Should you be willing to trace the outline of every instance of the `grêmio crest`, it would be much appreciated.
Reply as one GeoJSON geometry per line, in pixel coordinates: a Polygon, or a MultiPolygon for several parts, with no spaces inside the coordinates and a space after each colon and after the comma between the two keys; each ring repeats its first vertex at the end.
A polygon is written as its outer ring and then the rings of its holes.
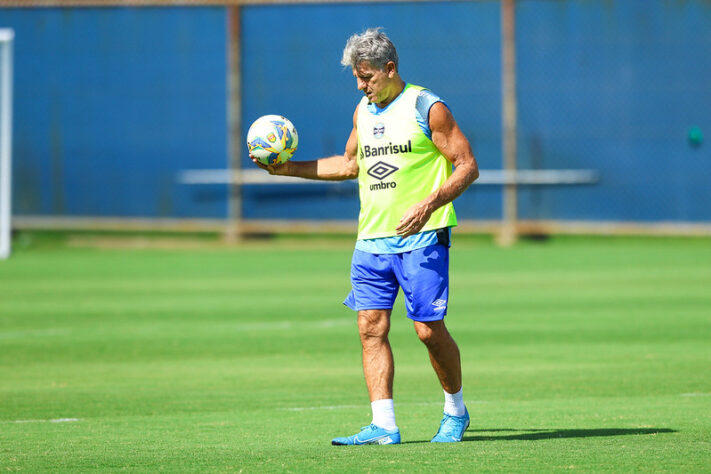
{"type": "Polygon", "coordinates": [[[377,139],[379,139],[383,137],[385,133],[385,127],[383,123],[381,122],[377,122],[379,123],[376,123],[373,129],[373,136],[377,139]]]}

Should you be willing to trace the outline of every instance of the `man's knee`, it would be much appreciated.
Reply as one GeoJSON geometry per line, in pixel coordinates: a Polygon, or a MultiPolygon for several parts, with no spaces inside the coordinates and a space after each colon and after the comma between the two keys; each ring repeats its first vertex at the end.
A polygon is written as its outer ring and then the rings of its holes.
{"type": "Polygon", "coordinates": [[[382,339],[388,336],[390,324],[390,310],[362,310],[358,312],[358,326],[360,335],[362,340],[373,339],[382,339]]]}
{"type": "Polygon", "coordinates": [[[418,337],[423,343],[429,347],[432,346],[438,346],[451,340],[451,338],[442,320],[438,321],[424,322],[415,321],[415,329],[418,337]]]}

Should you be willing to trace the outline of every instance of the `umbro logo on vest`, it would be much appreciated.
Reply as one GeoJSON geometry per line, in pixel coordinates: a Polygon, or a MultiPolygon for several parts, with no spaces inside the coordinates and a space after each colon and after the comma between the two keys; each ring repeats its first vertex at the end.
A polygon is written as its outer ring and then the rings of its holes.
{"type": "Polygon", "coordinates": [[[389,164],[382,161],[379,161],[372,166],[367,170],[367,174],[379,180],[382,180],[393,173],[399,169],[399,168],[389,164]]]}

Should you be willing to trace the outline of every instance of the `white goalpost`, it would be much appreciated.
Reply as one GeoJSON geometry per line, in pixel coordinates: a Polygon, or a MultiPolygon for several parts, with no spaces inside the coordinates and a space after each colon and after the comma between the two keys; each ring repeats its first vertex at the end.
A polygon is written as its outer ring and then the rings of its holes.
{"type": "Polygon", "coordinates": [[[13,29],[0,29],[0,259],[6,259],[10,256],[11,248],[11,166],[12,144],[12,61],[14,34],[13,29]]]}

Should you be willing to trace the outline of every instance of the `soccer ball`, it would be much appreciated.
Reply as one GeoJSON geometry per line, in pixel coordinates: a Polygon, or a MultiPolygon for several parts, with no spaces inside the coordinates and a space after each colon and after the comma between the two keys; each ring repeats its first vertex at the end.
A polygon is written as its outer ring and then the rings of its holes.
{"type": "Polygon", "coordinates": [[[284,163],[292,157],[298,146],[298,134],[293,124],[285,117],[278,115],[266,115],[257,119],[250,127],[247,134],[247,143],[250,155],[256,158],[261,163],[267,165],[272,165],[284,163]]]}

